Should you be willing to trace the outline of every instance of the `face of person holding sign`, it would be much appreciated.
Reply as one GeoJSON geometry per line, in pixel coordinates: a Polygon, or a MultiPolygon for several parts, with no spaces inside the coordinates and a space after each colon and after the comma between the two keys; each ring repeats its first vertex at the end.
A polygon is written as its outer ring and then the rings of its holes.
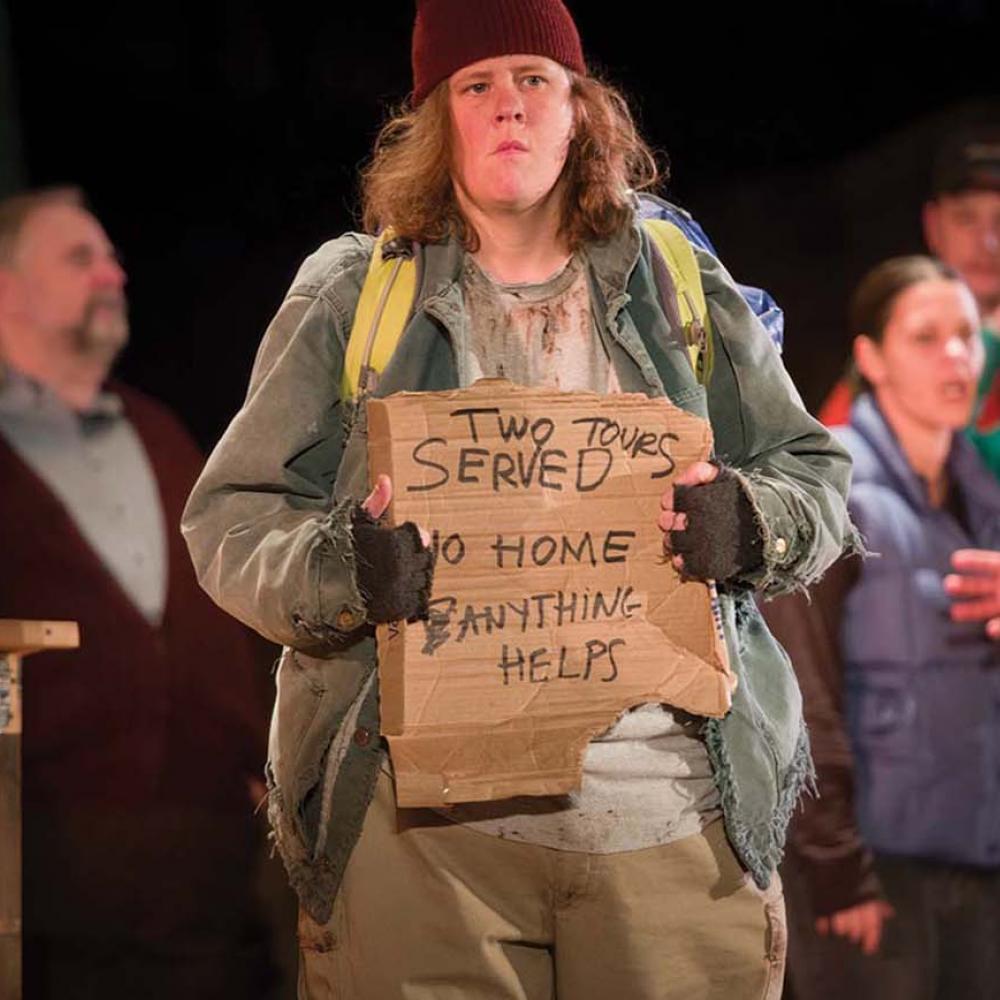
{"type": "Polygon", "coordinates": [[[563,263],[569,251],[559,233],[562,204],[563,174],[574,127],[574,107],[569,70],[544,56],[513,55],[481,60],[458,70],[447,81],[453,148],[453,180],[456,199],[463,215],[480,236],[479,259],[490,273],[523,271],[524,250],[533,246],[544,278],[551,263],[563,263]]]}

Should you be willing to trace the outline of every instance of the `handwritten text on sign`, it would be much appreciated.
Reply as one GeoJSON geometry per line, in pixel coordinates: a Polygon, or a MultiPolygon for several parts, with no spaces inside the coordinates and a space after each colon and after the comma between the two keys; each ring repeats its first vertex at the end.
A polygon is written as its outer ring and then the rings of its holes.
{"type": "Polygon", "coordinates": [[[370,472],[390,474],[394,484],[393,523],[412,520],[431,532],[437,559],[429,622],[382,628],[378,637],[382,727],[391,744],[400,805],[431,805],[530,794],[557,794],[578,786],[582,748],[625,709],[649,701],[661,701],[698,714],[723,715],[733,684],[705,585],[681,582],[662,554],[662,534],[656,524],[661,494],[681,470],[710,453],[708,424],[666,402],[637,395],[604,396],[516,388],[504,381],[488,379],[462,391],[398,395],[368,403],[370,472]]]}

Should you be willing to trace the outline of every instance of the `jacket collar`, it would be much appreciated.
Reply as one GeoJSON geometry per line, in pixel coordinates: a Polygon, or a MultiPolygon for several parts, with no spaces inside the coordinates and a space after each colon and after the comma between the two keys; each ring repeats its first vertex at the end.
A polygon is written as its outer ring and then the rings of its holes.
{"type": "MultiPolygon", "coordinates": [[[[638,216],[634,214],[630,224],[604,242],[585,245],[584,256],[594,280],[609,309],[624,305],[626,288],[642,249],[642,238],[638,216]]],[[[465,252],[457,241],[450,240],[444,243],[424,245],[421,249],[422,279],[418,297],[431,313],[443,319],[443,314],[461,313],[462,301],[460,280],[465,252]]]]}
{"type": "MultiPolygon", "coordinates": [[[[870,393],[865,393],[856,400],[851,409],[850,425],[877,455],[882,468],[897,490],[904,495],[914,507],[929,510],[930,506],[926,484],[911,467],[896,436],[870,393]]],[[[954,434],[946,465],[951,483],[960,488],[967,506],[981,507],[994,514],[1000,507],[1000,487],[984,465],[974,447],[960,434],[954,434]]]]}
{"type": "Polygon", "coordinates": [[[640,256],[643,241],[638,217],[634,214],[630,224],[616,233],[609,239],[600,243],[589,244],[585,249],[592,275],[602,296],[610,309],[624,305],[627,286],[640,256]]]}
{"type": "Polygon", "coordinates": [[[890,480],[897,491],[905,495],[914,507],[929,508],[926,486],[910,465],[892,429],[885,419],[872,394],[866,393],[858,397],[851,407],[849,424],[875,453],[883,474],[890,480]]]}
{"type": "Polygon", "coordinates": [[[73,410],[47,385],[22,373],[11,366],[0,365],[0,417],[7,416],[37,423],[65,423],[77,420],[81,422],[108,420],[115,420],[122,415],[123,405],[119,396],[109,387],[98,393],[90,407],[85,410],[73,410]]]}

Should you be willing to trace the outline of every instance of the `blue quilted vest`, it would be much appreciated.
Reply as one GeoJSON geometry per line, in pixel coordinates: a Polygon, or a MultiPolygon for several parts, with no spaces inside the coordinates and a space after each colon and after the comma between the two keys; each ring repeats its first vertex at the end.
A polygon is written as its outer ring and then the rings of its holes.
{"type": "Polygon", "coordinates": [[[949,476],[962,495],[967,528],[951,512],[930,507],[924,485],[911,468],[895,438],[871,397],[860,397],[852,410],[850,426],[837,432],[855,461],[850,511],[875,556],[865,561],[859,582],[847,599],[841,627],[847,721],[857,764],[856,810],[865,841],[878,851],[988,867],[1000,867],[1000,645],[985,638],[982,623],[955,624],[949,617],[950,600],[942,588],[951,553],[958,548],[1000,549],[1000,487],[969,444],[957,434],[948,461],[949,476]]]}

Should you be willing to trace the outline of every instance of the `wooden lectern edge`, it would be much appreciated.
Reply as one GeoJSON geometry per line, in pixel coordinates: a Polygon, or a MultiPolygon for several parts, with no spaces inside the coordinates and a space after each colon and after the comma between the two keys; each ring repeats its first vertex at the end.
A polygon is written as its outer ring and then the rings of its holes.
{"type": "Polygon", "coordinates": [[[21,655],[46,650],[78,648],[79,644],[79,628],[77,622],[67,621],[44,621],[0,619],[0,654],[12,653],[21,655]]]}

